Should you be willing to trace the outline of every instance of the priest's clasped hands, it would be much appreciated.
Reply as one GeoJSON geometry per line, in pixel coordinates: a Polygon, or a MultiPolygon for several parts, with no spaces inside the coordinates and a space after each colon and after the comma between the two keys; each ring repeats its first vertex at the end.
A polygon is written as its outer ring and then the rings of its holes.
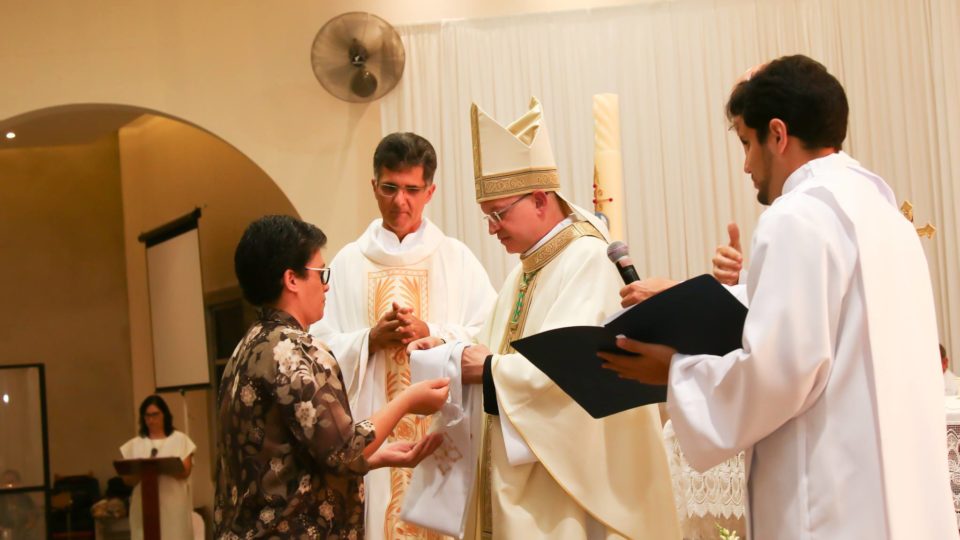
{"type": "MultiPolygon", "coordinates": [[[[601,367],[615,372],[622,378],[635,380],[644,384],[657,385],[667,385],[672,356],[678,351],[665,345],[640,342],[621,335],[616,340],[617,347],[631,354],[621,354],[605,352],[597,352],[598,356],[606,362],[601,367]]],[[[620,290],[622,307],[628,307],[642,301],[676,284],[676,281],[657,278],[652,278],[630,283],[620,290]]]]}
{"type": "Polygon", "coordinates": [[[371,354],[383,349],[408,344],[418,339],[429,336],[430,330],[426,323],[413,315],[413,309],[408,307],[402,307],[397,303],[393,301],[391,309],[380,318],[375,326],[371,328],[368,340],[371,354]]]}

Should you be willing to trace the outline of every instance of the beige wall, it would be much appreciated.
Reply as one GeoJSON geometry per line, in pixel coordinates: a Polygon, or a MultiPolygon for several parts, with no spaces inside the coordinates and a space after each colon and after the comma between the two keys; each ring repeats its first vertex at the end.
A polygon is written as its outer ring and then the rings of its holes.
{"type": "MultiPolygon", "coordinates": [[[[224,142],[194,127],[162,117],[146,115],[121,129],[119,135],[127,280],[129,291],[130,337],[134,409],[155,387],[146,275],[145,246],[136,239],[141,234],[200,207],[199,233],[204,295],[237,287],[233,266],[233,252],[246,224],[267,213],[296,214],[286,197],[259,168],[224,142]]],[[[195,506],[213,507],[213,472],[211,456],[215,450],[214,427],[209,414],[214,391],[192,390],[183,398],[175,394],[164,394],[179,430],[189,426],[188,434],[197,445],[192,480],[195,506]],[[189,416],[184,423],[184,400],[189,416]]]]}
{"type": "Polygon", "coordinates": [[[463,17],[481,17],[630,3],[636,0],[519,0],[421,1],[347,0],[266,2],[251,0],[151,0],[98,2],[95,14],[88,2],[23,2],[0,0],[0,34],[5,38],[0,53],[0,70],[8,83],[0,86],[0,126],[3,119],[51,106],[78,103],[110,103],[140,106],[187,120],[223,138],[253,160],[281,187],[303,218],[321,226],[328,234],[332,252],[360,233],[377,212],[363,181],[369,178],[371,153],[380,136],[378,104],[348,104],[331,97],[317,82],[310,67],[310,48],[315,34],[327,19],[345,11],[373,11],[395,24],[463,17]]]}
{"type": "MultiPolygon", "coordinates": [[[[90,181],[90,206],[109,195],[116,206],[95,219],[111,219],[118,228],[93,240],[83,227],[55,236],[57,253],[35,249],[34,243],[4,231],[0,236],[16,242],[0,242],[3,261],[13,253],[27,252],[35,263],[14,276],[11,269],[0,269],[5,283],[20,283],[53,263],[83,267],[84,271],[111,264],[110,294],[120,295],[108,306],[99,301],[71,302],[55,319],[22,318],[22,310],[5,310],[21,326],[67,329],[73,335],[90,336],[70,321],[91,320],[107,311],[119,317],[123,309],[124,255],[129,292],[129,325],[94,335],[116,335],[114,354],[72,352],[58,357],[48,376],[62,377],[70,395],[92,396],[88,403],[110,400],[110,425],[89,411],[71,415],[59,405],[59,420],[49,426],[60,445],[91,440],[75,417],[84,416],[99,435],[85,455],[54,451],[54,462],[69,473],[131,436],[134,409],[153,386],[142,250],[134,236],[198,206],[205,206],[201,226],[205,292],[232,284],[227,260],[247,219],[285,206],[288,200],[303,219],[317,224],[328,234],[330,254],[358,235],[377,212],[369,187],[372,151],[380,137],[379,104],[348,104],[331,97],[317,82],[310,67],[310,48],[316,32],[329,18],[346,11],[371,11],[396,24],[468,17],[484,17],[634,3],[643,0],[582,0],[358,1],[154,0],[83,2],[21,2],[0,0],[0,67],[5,84],[0,85],[0,128],[31,112],[64,105],[103,103],[140,107],[184,120],[220,137],[227,145],[164,119],[139,122],[121,133],[123,180],[123,220],[121,224],[117,173],[90,181]],[[245,189],[239,178],[272,178],[283,193],[245,189]],[[230,145],[254,162],[241,165],[237,154],[228,157],[230,145]],[[112,253],[98,258],[98,248],[112,253]]],[[[14,214],[7,213],[8,198],[0,198],[2,220],[33,216],[48,228],[58,214],[55,204],[33,189],[14,214]]],[[[196,503],[210,504],[209,442],[196,435],[198,465],[194,478],[196,503]]],[[[18,304],[28,305],[27,314],[46,313],[43,301],[64,296],[51,293],[48,284],[63,277],[56,273],[18,304]]],[[[206,394],[188,394],[191,435],[210,430],[204,412],[206,394]]],[[[18,339],[16,347],[3,347],[17,361],[36,357],[34,339],[18,339]]],[[[10,167],[19,167],[12,159],[0,161],[0,175],[6,185],[10,167]]],[[[176,396],[169,402],[182,427],[182,404],[176,396]]],[[[111,474],[108,465],[94,470],[102,479],[111,474]]],[[[68,338],[57,338],[52,343],[62,345],[68,338]]]]}
{"type": "MultiPolygon", "coordinates": [[[[0,364],[45,363],[46,373],[51,473],[76,474],[92,472],[102,480],[113,475],[111,460],[119,458],[118,447],[132,436],[130,341],[124,263],[118,143],[115,136],[87,145],[0,151],[0,279],[4,309],[0,310],[0,364]]],[[[1,443],[9,449],[17,442],[6,437],[1,443]]]]}

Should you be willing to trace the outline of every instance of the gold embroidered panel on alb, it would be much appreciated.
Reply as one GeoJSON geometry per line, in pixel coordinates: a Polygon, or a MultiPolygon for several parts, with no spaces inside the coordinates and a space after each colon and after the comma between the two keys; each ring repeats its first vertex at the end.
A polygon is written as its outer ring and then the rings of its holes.
{"type": "MultiPolygon", "coordinates": [[[[412,308],[413,315],[424,321],[429,320],[429,276],[427,269],[390,268],[381,271],[368,273],[368,285],[367,308],[368,323],[371,328],[376,325],[380,318],[390,311],[394,302],[403,307],[412,308]]],[[[385,513],[384,536],[389,540],[442,540],[444,536],[404,522],[399,517],[405,492],[412,477],[412,468],[391,468],[390,473],[390,501],[385,513]]],[[[385,367],[385,401],[392,400],[411,384],[411,379],[409,359],[404,346],[397,346],[384,351],[385,367]]],[[[388,442],[403,441],[417,442],[427,434],[430,426],[429,417],[406,415],[399,422],[387,440],[388,442]]]]}

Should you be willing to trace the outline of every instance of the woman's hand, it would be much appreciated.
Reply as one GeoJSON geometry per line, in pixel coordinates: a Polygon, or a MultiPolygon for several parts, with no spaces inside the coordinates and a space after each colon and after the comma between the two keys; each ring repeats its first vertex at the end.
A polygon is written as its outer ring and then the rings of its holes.
{"type": "Polygon", "coordinates": [[[411,468],[416,466],[425,458],[430,455],[439,447],[443,440],[442,435],[435,433],[426,436],[418,442],[400,441],[384,445],[367,459],[371,469],[385,467],[402,467],[411,468]]]}
{"type": "Polygon", "coordinates": [[[406,401],[407,412],[414,414],[427,415],[435,413],[438,410],[446,403],[449,392],[449,378],[443,377],[424,381],[411,385],[404,390],[402,395],[406,401]]]}

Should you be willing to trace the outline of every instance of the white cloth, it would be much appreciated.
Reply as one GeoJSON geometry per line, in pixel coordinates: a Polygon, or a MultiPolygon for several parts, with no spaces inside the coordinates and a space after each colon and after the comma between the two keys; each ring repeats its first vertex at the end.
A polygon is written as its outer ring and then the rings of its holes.
{"type": "MultiPolygon", "coordinates": [[[[519,433],[513,423],[508,416],[504,415],[498,417],[504,444],[504,449],[507,462],[512,466],[518,466],[536,462],[537,458],[532,450],[519,433]]],[[[498,397],[498,411],[503,406],[498,397]]]]}
{"type": "Polygon", "coordinates": [[[460,362],[465,343],[453,342],[430,350],[413,352],[410,357],[411,371],[411,384],[440,377],[450,377],[450,392],[447,403],[432,417],[431,432],[443,434],[444,440],[440,448],[421,462],[415,470],[405,496],[401,517],[404,521],[428,528],[459,539],[463,538],[471,492],[476,478],[477,443],[471,432],[471,419],[476,420],[481,411],[481,396],[479,390],[471,385],[462,385],[460,362]]]}
{"type": "Polygon", "coordinates": [[[675,355],[670,371],[667,408],[686,457],[700,471],[747,450],[748,522],[752,538],[805,539],[864,538],[958,538],[949,495],[940,382],[935,366],[937,333],[929,276],[924,255],[913,227],[898,212],[891,192],[883,182],[843,153],[810,161],[789,176],[781,195],[761,217],[753,239],[753,261],[747,284],[750,310],[743,331],[743,347],[722,357],[675,355]]]}
{"type": "MultiPolygon", "coordinates": [[[[450,341],[459,340],[470,342],[479,331],[495,300],[495,292],[478,260],[462,242],[446,236],[425,217],[420,228],[399,241],[393,233],[383,228],[381,219],[374,220],[357,240],[345,246],[331,262],[332,273],[324,318],[312,326],[309,331],[330,347],[342,371],[354,419],[367,418],[386,404],[388,392],[397,390],[398,376],[389,370],[396,367],[395,351],[381,351],[369,355],[368,340],[370,329],[394,301],[405,307],[414,307],[416,315],[427,323],[431,334],[450,341]]],[[[369,540],[384,538],[388,507],[399,512],[391,486],[391,469],[383,468],[369,472],[365,479],[366,535],[369,540]]]]}
{"type": "MultiPolygon", "coordinates": [[[[180,479],[167,475],[159,475],[158,480],[158,497],[160,509],[160,534],[162,540],[178,540],[193,538],[192,513],[193,502],[188,479],[180,479]]],[[[195,452],[196,446],[190,438],[180,431],[174,430],[168,437],[161,439],[152,439],[139,436],[129,440],[119,448],[124,459],[135,459],[150,458],[153,450],[157,450],[155,457],[177,457],[184,460],[195,452]]],[[[139,540],[143,539],[142,516],[141,487],[139,483],[133,488],[129,516],[132,540],[139,540]]]]}
{"type": "Polygon", "coordinates": [[[943,372],[944,386],[944,392],[946,396],[956,396],[960,390],[960,382],[955,374],[949,369],[943,372]]]}
{"type": "Polygon", "coordinates": [[[685,458],[676,437],[671,421],[667,420],[663,427],[663,436],[671,472],[675,503],[684,539],[693,540],[717,538],[717,524],[737,534],[745,534],[745,495],[744,456],[743,452],[706,471],[694,471],[685,458]]]}

